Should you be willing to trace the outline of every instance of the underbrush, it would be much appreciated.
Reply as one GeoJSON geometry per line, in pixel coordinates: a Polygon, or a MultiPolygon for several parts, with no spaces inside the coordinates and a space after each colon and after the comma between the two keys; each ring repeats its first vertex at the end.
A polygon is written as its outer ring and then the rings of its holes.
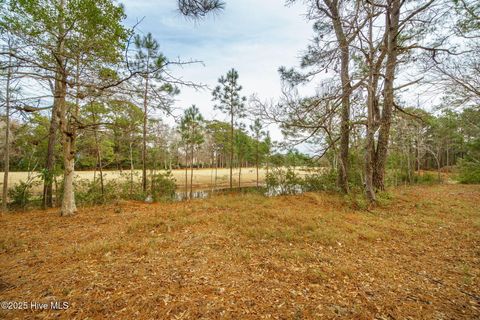
{"type": "MultiPolygon", "coordinates": [[[[174,199],[176,188],[176,183],[171,172],[167,171],[166,173],[151,174],[147,181],[148,191],[143,193],[141,179],[138,173],[125,173],[121,174],[120,178],[115,180],[106,179],[107,174],[103,174],[103,181],[97,176],[93,181],[89,179],[76,179],[74,183],[76,204],[79,206],[89,206],[114,203],[120,200],[128,200],[145,201],[146,199],[153,202],[163,201],[170,201],[174,199]]],[[[41,182],[30,179],[26,181],[21,181],[10,188],[8,193],[10,201],[8,205],[10,209],[19,210],[38,208],[42,205],[41,197],[33,195],[32,189],[41,184],[41,182]]],[[[61,203],[63,195],[63,181],[60,181],[55,197],[55,202],[57,205],[61,203]]]]}
{"type": "Polygon", "coordinates": [[[104,183],[102,189],[101,180],[97,179],[93,181],[86,179],[79,180],[75,182],[76,194],[76,200],[79,205],[91,205],[111,203],[120,200],[132,200],[143,201],[149,198],[153,201],[168,201],[174,199],[176,187],[175,180],[170,171],[151,175],[147,181],[148,188],[147,193],[143,191],[141,180],[138,174],[133,176],[128,173],[123,174],[121,178],[117,180],[110,180],[104,183]]]}
{"type": "Polygon", "coordinates": [[[303,177],[296,173],[294,169],[290,167],[275,167],[266,175],[266,182],[268,194],[273,195],[283,195],[296,194],[304,192],[333,191],[337,191],[336,182],[336,173],[333,169],[325,173],[321,172],[305,175],[303,177]]]}
{"type": "Polygon", "coordinates": [[[461,160],[458,167],[458,180],[460,183],[467,184],[480,184],[480,163],[478,162],[463,160],[461,160]]]}

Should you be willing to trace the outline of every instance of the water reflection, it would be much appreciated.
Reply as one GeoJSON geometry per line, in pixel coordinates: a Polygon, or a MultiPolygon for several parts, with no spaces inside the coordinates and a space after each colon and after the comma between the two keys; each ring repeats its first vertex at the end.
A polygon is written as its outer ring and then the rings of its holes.
{"type": "Polygon", "coordinates": [[[193,191],[192,193],[183,191],[176,191],[175,194],[174,201],[184,201],[190,199],[204,199],[208,198],[213,195],[231,194],[235,193],[236,194],[255,193],[264,195],[268,197],[283,195],[294,194],[300,194],[304,192],[304,191],[301,185],[292,185],[287,188],[283,187],[272,187],[268,188],[264,186],[257,187],[253,186],[245,187],[239,187],[231,189],[229,188],[205,189],[198,189],[193,191]]]}

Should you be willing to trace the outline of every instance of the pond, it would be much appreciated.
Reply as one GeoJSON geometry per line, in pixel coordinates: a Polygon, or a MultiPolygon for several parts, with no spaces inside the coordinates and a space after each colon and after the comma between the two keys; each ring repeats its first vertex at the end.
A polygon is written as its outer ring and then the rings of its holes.
{"type": "Polygon", "coordinates": [[[175,193],[174,201],[183,201],[191,199],[204,199],[208,198],[213,195],[232,194],[243,194],[252,193],[261,194],[270,197],[289,194],[300,194],[304,192],[304,191],[301,185],[294,185],[287,188],[277,187],[272,187],[268,188],[265,186],[261,186],[235,187],[231,189],[227,187],[226,188],[208,189],[194,189],[192,193],[178,190],[175,193]]]}

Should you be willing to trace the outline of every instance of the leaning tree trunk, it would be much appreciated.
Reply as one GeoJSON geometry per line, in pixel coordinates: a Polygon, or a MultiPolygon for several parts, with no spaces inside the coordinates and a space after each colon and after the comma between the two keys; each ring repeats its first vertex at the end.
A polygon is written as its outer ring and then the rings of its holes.
{"type": "Polygon", "coordinates": [[[389,139],[390,137],[390,130],[394,105],[394,81],[397,62],[397,47],[399,27],[400,8],[401,4],[400,0],[391,0],[387,8],[387,16],[386,27],[388,31],[388,39],[386,51],[387,53],[387,59],[385,73],[385,80],[383,93],[384,95],[384,103],[377,147],[373,179],[374,187],[378,190],[385,190],[385,183],[384,181],[389,139]]]}

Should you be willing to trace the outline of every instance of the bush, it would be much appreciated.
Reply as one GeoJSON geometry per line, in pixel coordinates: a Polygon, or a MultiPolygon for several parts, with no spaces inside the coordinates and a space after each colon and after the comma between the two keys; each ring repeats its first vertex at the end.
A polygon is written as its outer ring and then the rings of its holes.
{"type": "Polygon", "coordinates": [[[170,171],[165,172],[167,173],[158,173],[154,175],[151,180],[152,197],[154,201],[159,201],[172,200],[175,196],[176,185],[176,181],[170,171]]]}
{"type": "Polygon", "coordinates": [[[15,207],[22,208],[22,209],[26,207],[29,202],[31,201],[32,195],[31,189],[34,183],[21,181],[20,182],[16,184],[11,188],[8,190],[8,194],[11,201],[11,205],[15,207]]]}
{"type": "Polygon", "coordinates": [[[294,194],[302,191],[302,185],[301,187],[302,180],[291,168],[273,167],[267,175],[266,178],[266,182],[268,193],[272,195],[281,195],[294,194]]]}
{"type": "Polygon", "coordinates": [[[338,189],[336,185],[337,173],[333,170],[328,171],[330,172],[324,173],[318,173],[305,176],[302,180],[302,184],[303,190],[307,192],[324,191],[337,191],[338,189]]]}
{"type": "MultiPolygon", "coordinates": [[[[86,179],[80,179],[75,181],[75,200],[78,205],[89,205],[104,204],[104,198],[102,198],[100,180],[93,181],[86,179]]],[[[63,186],[63,182],[61,189],[63,191],[63,186]]],[[[62,196],[64,195],[62,191],[62,196]]]]}
{"type": "Polygon", "coordinates": [[[432,174],[434,173],[424,172],[423,174],[419,175],[415,175],[414,178],[415,183],[420,184],[433,184],[440,183],[442,182],[441,177],[438,176],[438,173],[432,174]]]}
{"type": "Polygon", "coordinates": [[[267,190],[270,195],[279,195],[294,194],[302,192],[333,191],[338,191],[336,184],[337,174],[335,170],[330,170],[325,173],[319,173],[309,174],[303,177],[303,178],[296,174],[294,170],[290,168],[284,168],[278,167],[273,169],[267,175],[266,180],[267,190]]]}
{"type": "Polygon", "coordinates": [[[462,159],[459,163],[458,168],[458,180],[460,183],[467,184],[476,184],[480,183],[480,163],[471,161],[463,160],[462,159]]]}
{"type": "MultiPolygon", "coordinates": [[[[143,201],[149,196],[143,190],[139,174],[135,173],[132,177],[128,171],[127,173],[122,173],[119,179],[106,180],[106,174],[104,174],[104,181],[103,198],[100,179],[96,179],[95,182],[88,179],[80,179],[75,181],[75,194],[77,205],[93,205],[109,203],[120,200],[132,200],[143,201]]],[[[148,182],[148,185],[151,186],[151,194],[153,201],[162,201],[174,199],[175,194],[176,184],[171,172],[155,174],[148,182]]]]}
{"type": "Polygon", "coordinates": [[[116,181],[109,181],[109,184],[111,184],[111,188],[114,188],[117,192],[116,199],[128,199],[133,200],[144,201],[147,196],[143,191],[141,176],[140,172],[132,172],[126,171],[120,174],[121,178],[116,181]]]}
{"type": "MultiPolygon", "coordinates": [[[[95,181],[88,179],[75,179],[75,197],[77,205],[81,205],[85,206],[109,203],[122,199],[129,200],[144,200],[146,196],[143,192],[140,180],[138,174],[134,174],[132,183],[130,182],[130,173],[123,173],[119,179],[111,180],[106,179],[107,174],[103,174],[104,183],[103,196],[102,195],[101,181],[98,177],[95,181]]],[[[63,181],[60,190],[62,192],[63,188],[63,181]]],[[[60,194],[60,198],[64,195],[60,194]]]]}
{"type": "Polygon", "coordinates": [[[429,185],[433,184],[442,183],[442,178],[438,176],[438,172],[430,171],[432,172],[423,172],[417,173],[413,171],[409,174],[406,172],[401,172],[396,175],[395,179],[393,178],[391,172],[388,176],[388,181],[390,184],[395,186],[399,184],[425,184],[429,185]]]}
{"type": "Polygon", "coordinates": [[[348,206],[355,210],[368,210],[370,204],[367,198],[366,198],[364,190],[362,188],[354,186],[355,187],[352,187],[349,193],[343,196],[348,206]]]}

